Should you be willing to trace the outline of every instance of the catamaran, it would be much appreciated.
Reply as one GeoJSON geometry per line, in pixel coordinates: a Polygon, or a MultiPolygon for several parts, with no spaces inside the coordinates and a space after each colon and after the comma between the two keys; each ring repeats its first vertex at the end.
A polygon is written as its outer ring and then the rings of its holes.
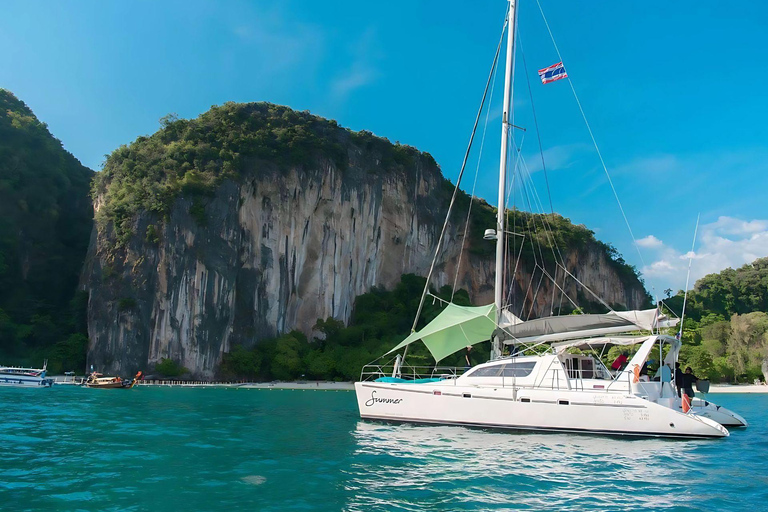
{"type": "Polygon", "coordinates": [[[42,387],[51,387],[54,383],[54,379],[46,377],[47,367],[46,361],[41,369],[22,367],[0,366],[0,386],[27,387],[39,388],[42,387]]]}
{"type": "MultiPolygon", "coordinates": [[[[620,312],[607,307],[608,313],[554,316],[523,320],[513,314],[504,297],[505,200],[511,120],[513,59],[515,46],[516,0],[508,0],[506,19],[506,71],[503,103],[497,227],[486,231],[486,239],[496,240],[495,304],[471,308],[448,303],[441,313],[421,330],[415,330],[435,265],[433,260],[411,334],[381,358],[397,353],[385,363],[373,363],[363,368],[360,381],[354,384],[360,414],[363,419],[497,428],[602,434],[691,438],[715,438],[729,436],[728,427],[747,426],[747,421],[736,413],[705,400],[682,397],[675,382],[675,367],[681,347],[679,336],[664,335],[665,330],[677,326],[678,320],[663,314],[661,308],[620,312]],[[491,339],[491,360],[465,370],[438,367],[416,368],[405,363],[408,346],[421,340],[437,362],[452,354],[491,339]],[[601,358],[612,345],[635,350],[631,360],[616,369],[608,369],[601,358]],[[659,367],[651,376],[647,370],[651,360],[659,367]]],[[[564,69],[561,64],[543,70],[542,82],[564,77],[564,69]]],[[[564,264],[561,275],[570,275],[564,264]]],[[[434,259],[441,249],[438,241],[434,259]]]]}

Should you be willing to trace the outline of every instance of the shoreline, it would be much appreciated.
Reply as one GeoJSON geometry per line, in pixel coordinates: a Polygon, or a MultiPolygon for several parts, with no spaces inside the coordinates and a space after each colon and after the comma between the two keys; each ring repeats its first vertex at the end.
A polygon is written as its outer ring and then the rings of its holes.
{"type": "MultiPolygon", "coordinates": [[[[138,386],[167,387],[208,388],[255,389],[274,390],[310,390],[333,391],[354,391],[354,382],[314,381],[297,381],[252,383],[231,383],[219,382],[213,383],[176,381],[171,380],[167,381],[140,381],[138,386]]],[[[746,384],[742,385],[712,384],[707,394],[747,393],[752,394],[768,394],[768,385],[762,385],[746,384]]],[[[72,381],[64,382],[65,376],[53,376],[56,385],[78,385],[72,381]]]]}
{"type": "MultiPolygon", "coordinates": [[[[344,391],[354,390],[354,382],[316,381],[289,381],[283,382],[279,381],[258,383],[254,382],[212,382],[171,380],[163,381],[149,380],[151,381],[139,381],[136,387],[173,387],[196,388],[230,388],[234,389],[299,390],[344,391]]],[[[79,386],[79,376],[75,382],[69,377],[54,374],[55,386],[79,386]]]]}
{"type": "Polygon", "coordinates": [[[768,393],[768,385],[761,384],[761,385],[748,384],[742,385],[734,385],[722,384],[716,385],[712,384],[707,394],[718,393],[749,393],[753,394],[768,393]]]}

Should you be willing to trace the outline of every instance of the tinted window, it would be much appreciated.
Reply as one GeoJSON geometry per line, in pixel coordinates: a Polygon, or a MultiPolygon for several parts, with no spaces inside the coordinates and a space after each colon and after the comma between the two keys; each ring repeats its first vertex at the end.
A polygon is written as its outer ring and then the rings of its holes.
{"type": "Polygon", "coordinates": [[[532,371],[536,364],[535,360],[530,362],[519,362],[509,363],[504,366],[502,375],[505,377],[524,377],[530,375],[532,371]]]}
{"type": "Polygon", "coordinates": [[[502,371],[503,365],[495,365],[495,366],[479,368],[467,375],[474,377],[493,377],[500,376],[502,371]]]}
{"type": "Polygon", "coordinates": [[[530,375],[537,362],[516,362],[488,367],[479,368],[467,374],[467,376],[476,377],[498,377],[502,376],[507,377],[524,377],[530,375]]]}

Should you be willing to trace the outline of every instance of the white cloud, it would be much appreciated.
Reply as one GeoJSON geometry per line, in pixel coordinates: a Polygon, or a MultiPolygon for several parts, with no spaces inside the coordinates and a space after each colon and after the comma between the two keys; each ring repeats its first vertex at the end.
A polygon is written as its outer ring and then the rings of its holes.
{"type": "Polygon", "coordinates": [[[378,58],[377,41],[375,31],[368,29],[352,46],[351,61],[345,69],[330,82],[331,101],[335,103],[343,102],[354,91],[371,83],[380,75],[374,64],[378,58]]]}
{"type": "Polygon", "coordinates": [[[735,218],[722,216],[716,222],[711,224],[712,230],[717,233],[724,235],[739,235],[744,236],[759,233],[768,230],[768,221],[762,220],[744,221],[735,218]]]}
{"type": "Polygon", "coordinates": [[[702,177],[712,175],[723,176],[734,173],[748,172],[766,168],[765,162],[768,152],[763,148],[752,148],[735,151],[727,151],[673,155],[674,154],[660,154],[638,158],[610,169],[612,175],[623,174],[629,174],[650,177],[657,179],[667,178],[676,179],[688,172],[692,172],[702,177]]]}
{"type": "Polygon", "coordinates": [[[236,43],[227,46],[222,51],[223,70],[237,78],[240,69],[247,69],[249,73],[260,78],[259,87],[272,87],[279,90],[294,86],[297,76],[302,76],[305,83],[313,80],[327,52],[329,33],[317,24],[296,21],[295,17],[283,3],[275,2],[245,8],[232,14],[227,21],[230,34],[236,43]]]}
{"type": "Polygon", "coordinates": [[[371,83],[376,76],[376,72],[369,66],[360,62],[355,62],[352,66],[333,81],[331,85],[331,90],[334,98],[339,99],[344,98],[357,89],[371,83]]]}
{"type": "Polygon", "coordinates": [[[663,250],[656,261],[642,269],[643,276],[655,283],[664,283],[664,288],[684,289],[689,262],[692,256],[689,288],[704,275],[719,272],[729,267],[737,268],[753,261],[758,258],[768,256],[768,220],[757,219],[749,221],[725,216],[721,216],[714,222],[701,226],[697,250],[683,254],[675,249],[662,244],[663,250]]]}
{"type": "MultiPolygon", "coordinates": [[[[573,166],[587,154],[588,154],[592,147],[588,145],[579,143],[573,144],[565,144],[548,148],[543,151],[544,157],[544,163],[548,171],[564,170],[573,166]]],[[[524,157],[528,170],[531,174],[543,170],[540,153],[536,152],[528,155],[524,157]]]]}
{"type": "Polygon", "coordinates": [[[644,248],[655,249],[663,247],[663,242],[659,239],[652,235],[649,235],[636,241],[637,245],[644,248]]]}

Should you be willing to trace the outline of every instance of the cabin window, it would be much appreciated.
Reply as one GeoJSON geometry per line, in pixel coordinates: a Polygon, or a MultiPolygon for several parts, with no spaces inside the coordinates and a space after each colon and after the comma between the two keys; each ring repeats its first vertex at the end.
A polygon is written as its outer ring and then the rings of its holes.
{"type": "Polygon", "coordinates": [[[594,365],[593,359],[585,359],[581,361],[582,378],[587,379],[591,379],[595,378],[594,365]]]}
{"type": "Polygon", "coordinates": [[[502,371],[502,375],[505,377],[525,377],[530,375],[532,371],[536,364],[535,360],[528,362],[517,362],[509,363],[505,364],[502,371]]]}
{"type": "Polygon", "coordinates": [[[485,367],[476,369],[467,375],[469,376],[476,377],[495,377],[500,376],[502,371],[503,365],[494,365],[496,366],[485,367]]]}
{"type": "Polygon", "coordinates": [[[529,398],[522,398],[521,396],[520,401],[520,402],[525,403],[530,403],[531,401],[531,399],[529,398]]]}
{"type": "Polygon", "coordinates": [[[467,374],[467,376],[476,377],[524,377],[530,375],[536,364],[535,360],[530,362],[515,362],[479,368],[474,370],[467,374]]]}
{"type": "Polygon", "coordinates": [[[565,365],[569,378],[579,378],[580,370],[579,358],[575,357],[573,358],[567,358],[565,361],[565,365]]]}
{"type": "Polygon", "coordinates": [[[569,405],[569,401],[568,400],[564,400],[560,399],[559,401],[558,399],[558,404],[561,405],[569,405]]]}

